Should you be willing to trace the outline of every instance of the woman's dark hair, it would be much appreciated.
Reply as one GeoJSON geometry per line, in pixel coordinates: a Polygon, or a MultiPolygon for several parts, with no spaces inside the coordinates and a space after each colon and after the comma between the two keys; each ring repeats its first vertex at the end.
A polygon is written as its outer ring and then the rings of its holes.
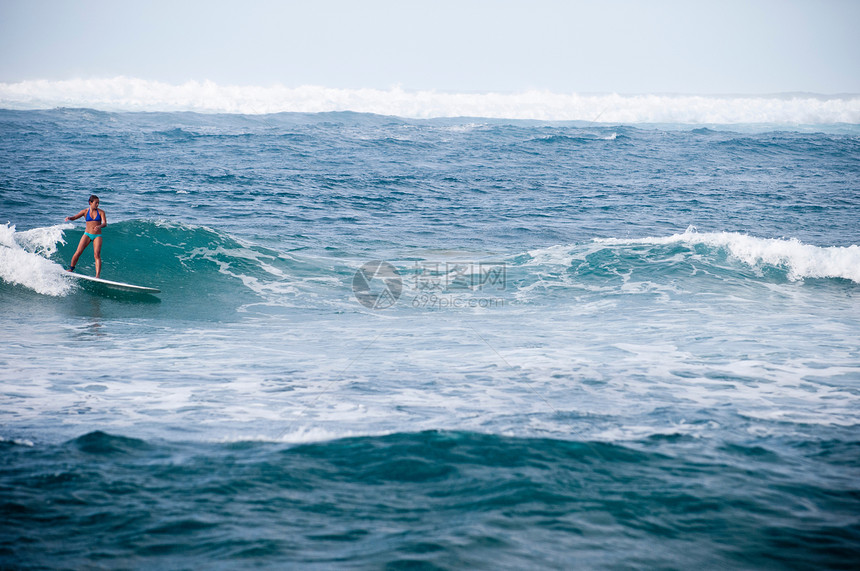
{"type": "Polygon", "coordinates": [[[88,202],[91,203],[95,201],[100,199],[95,195],[91,195],[88,202]]]}

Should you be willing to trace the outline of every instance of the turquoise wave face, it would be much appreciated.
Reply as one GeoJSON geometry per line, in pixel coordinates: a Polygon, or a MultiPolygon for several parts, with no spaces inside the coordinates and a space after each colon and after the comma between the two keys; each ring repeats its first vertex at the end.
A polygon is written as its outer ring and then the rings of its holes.
{"type": "MultiPolygon", "coordinates": [[[[508,305],[554,303],[590,295],[652,294],[658,290],[675,294],[732,291],[745,298],[768,297],[770,285],[790,283],[801,285],[829,279],[835,289],[860,284],[860,247],[827,247],[804,244],[796,240],[765,239],[738,233],[698,233],[692,228],[681,234],[659,237],[597,239],[581,244],[552,246],[521,253],[408,249],[410,259],[402,260],[403,250],[389,260],[402,283],[403,298],[396,310],[409,311],[411,302],[424,293],[420,274],[430,267],[445,287],[435,293],[460,294],[483,300],[492,298],[508,305]],[[451,276],[462,266],[474,273],[490,268],[497,276],[484,287],[457,288],[451,276]]],[[[299,251],[283,251],[240,239],[213,228],[163,221],[131,220],[111,224],[104,232],[102,278],[160,288],[165,294],[158,299],[117,293],[79,281],[75,288],[62,280],[59,266],[69,262],[82,231],[54,227],[18,232],[7,226],[4,235],[7,242],[0,264],[6,287],[22,287],[42,294],[67,295],[75,292],[152,305],[147,314],[219,321],[240,319],[243,312],[269,311],[276,306],[311,311],[324,307],[347,311],[358,310],[353,289],[355,273],[368,260],[334,251],[334,257],[299,251]],[[43,268],[48,259],[57,265],[43,268]]],[[[91,246],[78,262],[78,273],[94,274],[91,246]]],[[[472,286],[488,277],[469,274],[472,286]]]]}
{"type": "MultiPolygon", "coordinates": [[[[305,279],[325,277],[326,269],[272,249],[240,241],[224,232],[206,227],[155,221],[133,220],[110,224],[103,232],[102,278],[159,288],[162,292],[159,306],[150,310],[165,316],[204,318],[216,321],[237,319],[236,312],[246,305],[293,297],[297,294],[296,284],[305,279]]],[[[65,244],[60,244],[50,258],[59,264],[66,264],[76,249],[82,231],[65,230],[65,244]]],[[[153,303],[152,297],[132,296],[79,282],[77,289],[127,302],[153,303]]],[[[82,256],[75,271],[94,276],[94,264],[91,245],[82,256]]]]}
{"type": "Polygon", "coordinates": [[[691,289],[742,287],[790,282],[799,283],[810,280],[833,280],[833,287],[860,285],[860,247],[854,245],[846,247],[822,247],[804,244],[796,240],[765,239],[738,233],[699,233],[691,228],[684,233],[663,237],[646,237],[635,239],[597,239],[589,244],[553,247],[531,251],[515,258],[515,265],[532,271],[541,283],[558,287],[584,285],[604,286],[609,290],[647,282],[655,284],[677,285],[691,289]]]}

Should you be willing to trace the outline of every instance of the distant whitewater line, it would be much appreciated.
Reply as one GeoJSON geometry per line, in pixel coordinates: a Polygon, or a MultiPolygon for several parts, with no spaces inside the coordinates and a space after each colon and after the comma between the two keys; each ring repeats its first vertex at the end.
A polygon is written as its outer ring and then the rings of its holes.
{"type": "Polygon", "coordinates": [[[431,91],[410,91],[397,87],[386,89],[338,89],[315,86],[290,87],[278,86],[265,87],[219,85],[210,81],[191,81],[178,85],[126,77],[100,79],[36,80],[0,84],[0,107],[12,109],[42,109],[58,107],[85,107],[108,111],[189,111],[211,113],[264,114],[283,112],[316,112],[349,111],[414,118],[470,117],[560,121],[584,121],[628,124],[645,123],[701,124],[778,124],[821,125],[841,123],[860,124],[860,95],[822,96],[803,94],[744,96],[565,94],[534,90],[516,93],[454,93],[431,91]]]}

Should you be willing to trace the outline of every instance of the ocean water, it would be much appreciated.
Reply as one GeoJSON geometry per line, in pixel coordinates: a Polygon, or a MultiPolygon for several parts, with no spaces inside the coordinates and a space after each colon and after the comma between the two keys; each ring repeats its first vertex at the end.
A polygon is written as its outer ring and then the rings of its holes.
{"type": "MultiPolygon", "coordinates": [[[[856,568],[860,553],[860,129],[856,124],[790,125],[593,123],[486,119],[412,119],[352,112],[259,114],[133,113],[62,108],[0,111],[0,566],[14,568],[570,569],[856,568]],[[104,231],[102,277],[160,288],[160,295],[125,294],[70,279],[64,273],[84,226],[62,220],[84,208],[89,194],[97,194],[110,222],[104,231]]],[[[76,271],[93,275],[92,250],[86,250],[76,271]]]]}

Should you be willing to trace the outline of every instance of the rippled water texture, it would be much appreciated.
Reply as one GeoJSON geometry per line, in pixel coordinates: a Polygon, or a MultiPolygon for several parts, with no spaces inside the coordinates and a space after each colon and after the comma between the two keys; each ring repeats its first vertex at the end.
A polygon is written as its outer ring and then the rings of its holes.
{"type": "MultiPolygon", "coordinates": [[[[854,125],[820,132],[735,125],[706,129],[468,119],[412,120],[353,113],[254,115],[0,110],[0,565],[16,568],[642,568],[851,568],[860,558],[860,432],[860,139],[854,125]],[[62,219],[83,209],[90,193],[98,194],[109,221],[103,236],[104,278],[160,288],[160,295],[130,295],[68,279],[64,272],[84,228],[62,219]]],[[[94,274],[91,248],[78,262],[77,272],[94,274]]]]}

